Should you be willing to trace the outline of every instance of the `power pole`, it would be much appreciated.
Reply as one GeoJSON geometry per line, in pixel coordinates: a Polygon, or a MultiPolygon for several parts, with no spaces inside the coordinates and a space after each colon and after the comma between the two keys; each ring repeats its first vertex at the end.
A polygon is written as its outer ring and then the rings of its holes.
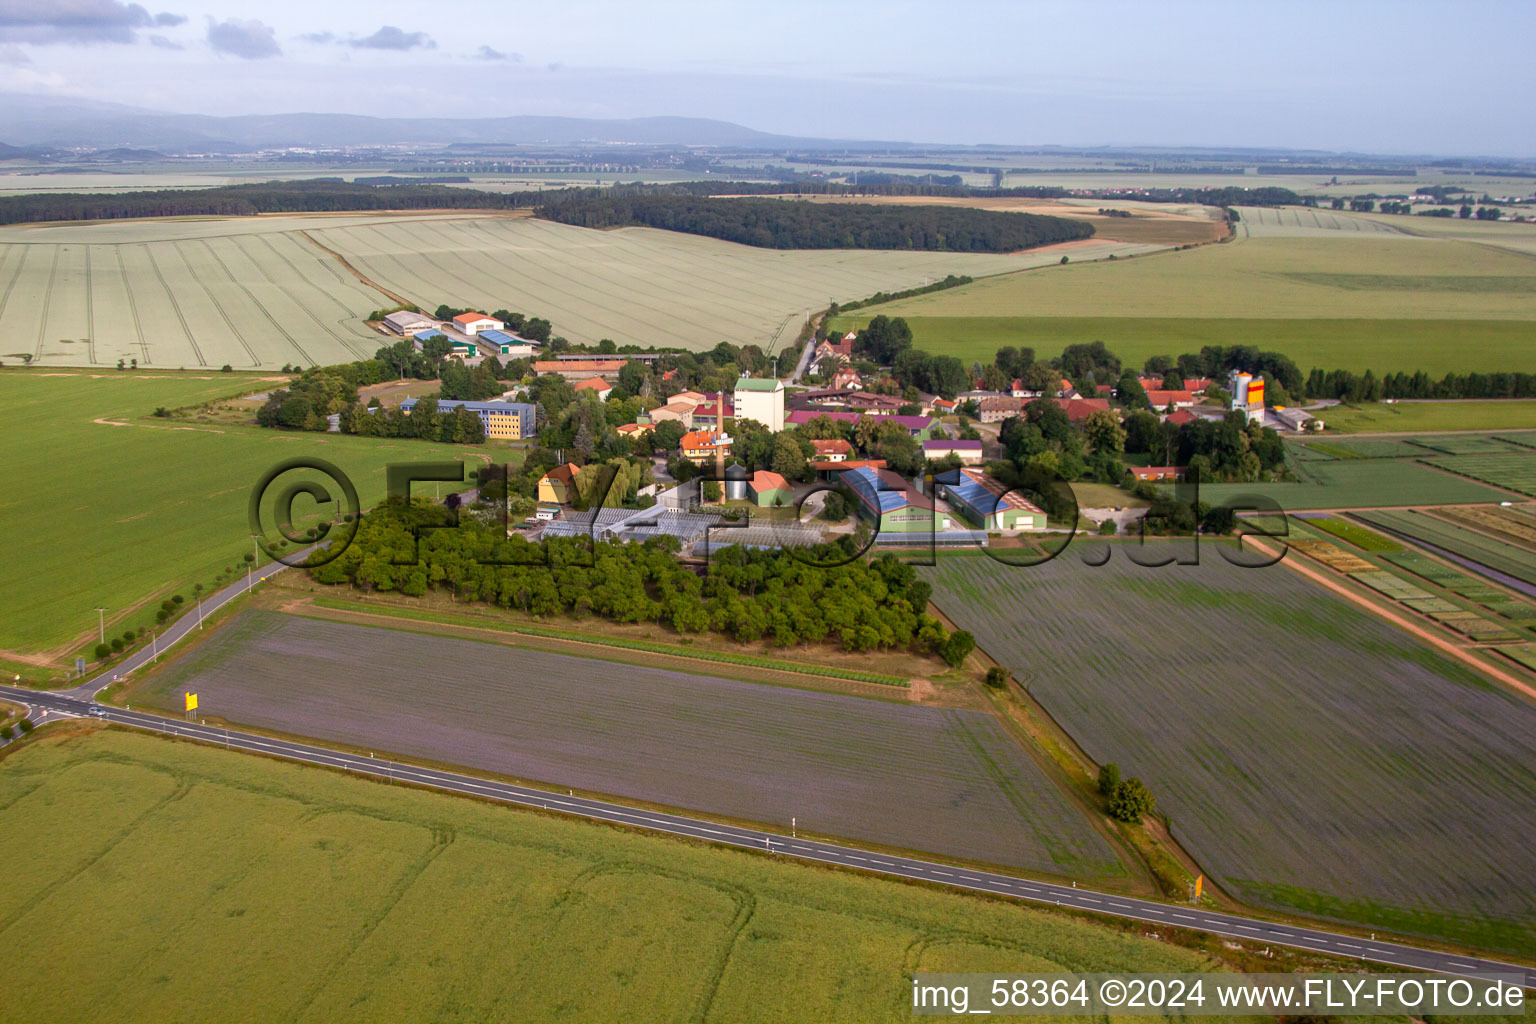
{"type": "Polygon", "coordinates": [[[104,614],[105,608],[99,606],[94,609],[98,611],[99,621],[99,642],[105,643],[104,634],[104,614]]]}

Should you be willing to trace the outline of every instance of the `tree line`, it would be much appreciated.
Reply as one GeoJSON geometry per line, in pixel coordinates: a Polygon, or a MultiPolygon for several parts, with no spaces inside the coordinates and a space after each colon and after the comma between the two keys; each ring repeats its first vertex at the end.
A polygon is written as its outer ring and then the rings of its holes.
{"type": "Polygon", "coordinates": [[[534,543],[459,515],[456,529],[429,528],[454,525],[455,511],[419,500],[409,505],[394,499],[363,516],[354,541],[337,559],[309,571],[319,583],[421,596],[434,589],[459,601],[494,605],[541,617],[564,616],[653,623],[681,634],[718,633],[743,644],[765,641],[781,648],[828,641],[849,651],[902,650],[964,656],[968,634],[951,634],[926,611],[931,588],[907,565],[887,554],[830,568],[814,567],[785,552],[731,548],[712,554],[709,572],[702,576],[677,559],[678,540],[667,536],[642,543],[593,543],[583,538],[552,538],[534,543]]]}
{"type": "Polygon", "coordinates": [[[781,249],[835,249],[844,248],[970,252],[1009,252],[1092,237],[1093,227],[1085,222],[1043,215],[936,206],[897,207],[858,204],[834,205],[767,199],[717,199],[686,195],[669,195],[623,190],[590,190],[540,206],[539,215],[559,222],[589,228],[643,226],[701,235],[759,247],[781,249]]]}

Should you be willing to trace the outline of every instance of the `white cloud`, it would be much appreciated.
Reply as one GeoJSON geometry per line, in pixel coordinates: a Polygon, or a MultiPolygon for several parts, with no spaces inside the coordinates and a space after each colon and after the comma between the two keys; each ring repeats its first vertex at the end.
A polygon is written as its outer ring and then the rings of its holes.
{"type": "Polygon", "coordinates": [[[395,26],[385,25],[370,36],[351,40],[348,45],[354,48],[403,51],[414,49],[436,49],[436,42],[424,32],[406,32],[395,26]]]}
{"type": "Polygon", "coordinates": [[[138,40],[138,31],[143,28],[178,24],[186,20],[184,16],[165,12],[152,16],[142,5],[111,0],[0,0],[0,41],[38,45],[61,44],[132,43],[138,40]]]}
{"type": "Polygon", "coordinates": [[[210,17],[207,40],[215,51],[250,60],[280,56],[282,52],[272,28],[257,20],[228,19],[222,22],[214,22],[210,17]]]}

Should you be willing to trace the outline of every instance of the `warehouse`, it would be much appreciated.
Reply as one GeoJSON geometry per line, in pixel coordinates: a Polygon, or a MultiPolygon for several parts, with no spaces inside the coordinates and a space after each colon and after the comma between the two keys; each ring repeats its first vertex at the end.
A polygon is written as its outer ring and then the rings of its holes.
{"type": "Polygon", "coordinates": [[[437,329],[440,325],[432,319],[414,311],[400,310],[386,315],[383,319],[384,326],[393,333],[405,337],[412,336],[419,332],[437,329]]]}
{"type": "Polygon", "coordinates": [[[860,515],[877,524],[880,533],[906,533],[946,530],[950,524],[948,516],[936,511],[931,500],[913,489],[907,481],[894,471],[864,467],[841,471],[840,480],[851,488],[858,497],[860,515]]]}

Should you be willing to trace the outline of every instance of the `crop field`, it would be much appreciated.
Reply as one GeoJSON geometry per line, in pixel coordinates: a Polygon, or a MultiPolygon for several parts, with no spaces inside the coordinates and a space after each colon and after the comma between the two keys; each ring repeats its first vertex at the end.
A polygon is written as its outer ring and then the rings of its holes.
{"type": "Polygon", "coordinates": [[[501,807],[439,793],[388,786],[314,768],[129,733],[94,730],[88,735],[42,737],[7,755],[0,777],[0,855],[9,867],[0,896],[0,930],[7,938],[6,1020],[186,1021],[611,1021],[910,1020],[910,973],[922,971],[1195,971],[1220,966],[1201,954],[1119,930],[1021,906],[501,807]]]}
{"type": "Polygon", "coordinates": [[[141,367],[276,368],[287,363],[328,364],[372,356],[381,338],[362,322],[369,311],[390,304],[386,296],[364,284],[297,232],[266,231],[137,242],[0,242],[0,357],[13,361],[29,354],[37,364],[114,366],[118,360],[136,359],[141,367]]]}
{"type": "Polygon", "coordinates": [[[1205,344],[1250,344],[1287,353],[1303,368],[1425,372],[1509,371],[1528,350],[1532,319],[1536,321],[1536,265],[1525,255],[1453,240],[1313,237],[1254,239],[1143,258],[1057,267],[1047,272],[993,277],[965,286],[870,307],[836,321],[835,327],[860,326],[879,313],[909,319],[917,346],[970,359],[993,353],[1000,345],[1029,345],[1052,356],[1068,343],[1102,340],[1128,363],[1138,365],[1148,356],[1197,351],[1205,344]]]}
{"type": "MultiPolygon", "coordinates": [[[[154,623],[154,604],[179,588],[190,599],[193,583],[209,584],[224,566],[244,567],[243,555],[252,549],[246,508],[251,490],[266,470],[291,456],[316,456],[333,462],[351,477],[366,508],[384,494],[386,464],[403,461],[464,460],[472,467],[486,460],[519,461],[516,450],[320,434],[302,434],[150,416],[157,406],[173,408],[269,389],[282,380],[248,375],[6,370],[0,373],[0,436],[11,439],[0,494],[0,528],[9,539],[7,572],[0,573],[0,651],[50,651],[65,659],[98,633],[96,606],[105,606],[107,633],[154,623]],[[146,607],[139,604],[154,594],[161,595],[146,607]]],[[[302,514],[312,507],[305,498],[294,506],[302,514]]]]}
{"type": "Polygon", "coordinates": [[[1461,454],[1453,456],[1436,457],[1426,460],[1431,464],[1453,472],[1528,495],[1536,496],[1536,450],[1526,449],[1493,454],[1461,454]]]}
{"type": "Polygon", "coordinates": [[[1389,220],[1370,219],[1339,211],[1307,207],[1237,207],[1239,217],[1235,232],[1241,237],[1275,238],[1337,237],[1341,233],[1367,238],[1411,238],[1407,232],[1389,220]]]}
{"type": "Polygon", "coordinates": [[[1199,499],[1217,504],[1245,495],[1261,495],[1276,501],[1285,511],[1364,508],[1384,506],[1424,506],[1448,504],[1496,503],[1509,497],[1506,493],[1436,469],[1412,459],[1355,459],[1321,460],[1313,458],[1291,460],[1298,482],[1274,483],[1225,483],[1200,485],[1199,499]]]}
{"type": "Polygon", "coordinates": [[[182,692],[197,692],[206,714],[272,729],[467,766],[500,774],[755,821],[797,823],[805,830],[1075,877],[1117,872],[1115,854],[1079,811],[990,715],[739,682],[449,638],[249,611],[167,670],[151,678],[137,696],[180,707],[182,692]]]}
{"type": "Polygon", "coordinates": [[[1322,416],[1329,431],[1342,433],[1438,431],[1443,430],[1487,430],[1506,431],[1536,428],[1536,400],[1474,401],[1422,401],[1372,404],[1365,406],[1336,406],[1323,411],[1322,416]]]}
{"type": "Polygon", "coordinates": [[[1511,576],[1528,584],[1536,585],[1536,552],[1449,522],[1423,512],[1409,511],[1367,511],[1356,513],[1357,517],[1368,523],[1394,531],[1511,576]]]}
{"type": "Polygon", "coordinates": [[[1091,568],[1068,556],[1029,570],[1010,569],[984,557],[945,557],[923,575],[935,584],[934,603],[1019,678],[1094,760],[1146,780],[1181,844],[1230,891],[1257,904],[1529,953],[1536,948],[1536,847],[1536,708],[1281,566],[1245,570],[1229,565],[1206,545],[1200,566],[1148,569],[1129,564],[1121,544],[1105,567],[1091,568]]]}
{"type": "Polygon", "coordinates": [[[1431,453],[1414,442],[1396,439],[1363,439],[1350,441],[1329,441],[1303,442],[1307,448],[1337,458],[1387,458],[1420,457],[1431,453]]]}
{"type": "Polygon", "coordinates": [[[757,248],[693,235],[642,228],[600,231],[526,218],[480,218],[447,223],[387,224],[326,229],[314,235],[373,281],[417,302],[522,310],[550,318],[557,333],[576,341],[711,347],[723,340],[777,349],[793,342],[807,315],[833,299],[844,302],[942,280],[947,274],[987,275],[1057,263],[1065,251],[1082,260],[1142,250],[1132,243],[1090,242],[1015,254],[825,250],[782,251],[757,248]]]}

